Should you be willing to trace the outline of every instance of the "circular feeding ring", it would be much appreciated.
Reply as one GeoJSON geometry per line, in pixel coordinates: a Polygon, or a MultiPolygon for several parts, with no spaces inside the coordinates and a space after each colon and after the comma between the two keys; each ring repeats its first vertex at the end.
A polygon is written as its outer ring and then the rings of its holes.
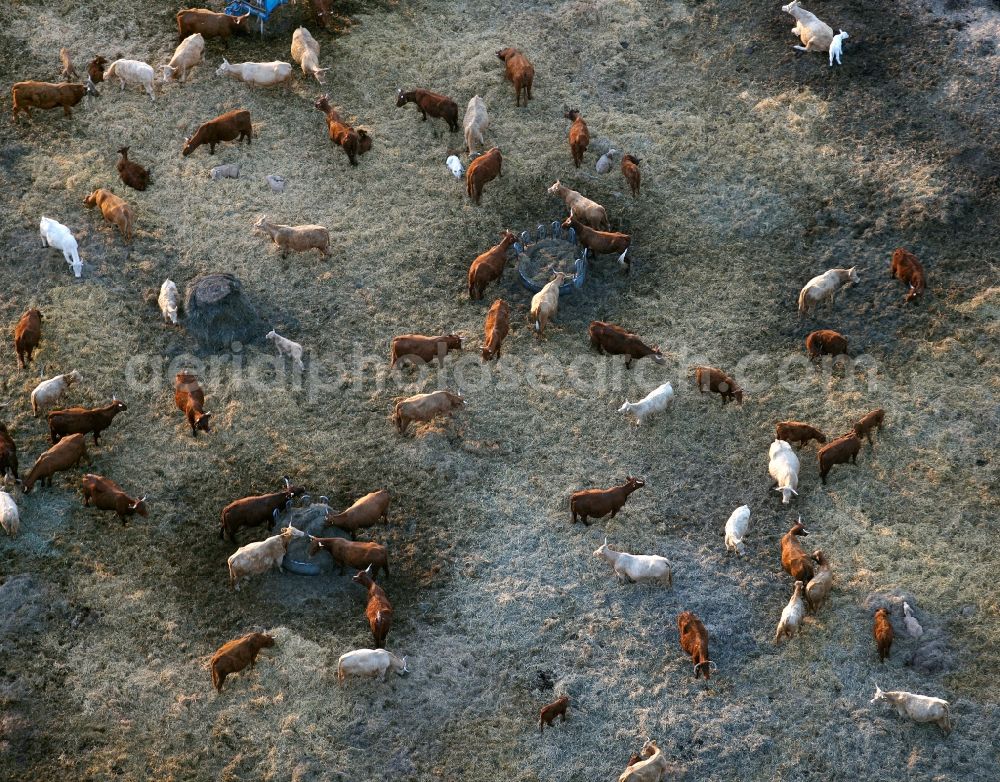
{"type": "Polygon", "coordinates": [[[587,251],[578,245],[575,229],[564,230],[559,222],[555,220],[548,229],[543,223],[536,227],[534,239],[529,231],[520,233],[520,240],[513,245],[517,262],[518,273],[523,285],[529,290],[537,294],[558,272],[564,272],[568,278],[560,287],[560,296],[584,285],[587,268],[587,251]]]}

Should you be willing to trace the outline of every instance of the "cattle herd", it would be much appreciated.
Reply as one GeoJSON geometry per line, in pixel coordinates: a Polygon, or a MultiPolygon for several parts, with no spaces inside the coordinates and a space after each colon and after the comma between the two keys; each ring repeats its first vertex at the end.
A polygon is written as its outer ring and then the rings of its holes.
{"type": "MultiPolygon", "coordinates": [[[[356,541],[356,532],[388,520],[390,492],[380,488],[340,513],[329,511],[325,523],[350,537],[311,538],[310,555],[325,551],[339,567],[356,570],[353,580],[367,591],[366,613],[375,648],[349,651],[338,661],[337,676],[406,674],[406,660],[384,650],[392,625],[393,605],[377,578],[389,578],[388,550],[382,544],[356,541]]],[[[94,58],[88,65],[86,83],[19,82],[12,87],[14,121],[32,109],[63,108],[65,116],[87,95],[99,96],[97,84],[117,79],[121,87],[138,84],[154,100],[164,81],[187,78],[203,57],[206,38],[226,42],[231,34],[247,32],[247,18],[188,8],[177,14],[180,43],[158,82],[150,65],[136,60],[94,58]]],[[[29,399],[35,416],[46,412],[52,444],[23,477],[19,474],[16,444],[7,428],[0,423],[0,470],[22,490],[25,503],[37,485],[51,486],[53,475],[87,461],[86,434],[99,446],[99,438],[128,407],[116,398],[104,407],[53,409],[84,377],[76,370],[42,381],[29,399]]],[[[834,465],[856,463],[865,439],[874,448],[873,431],[886,423],[883,410],[873,410],[833,439],[805,421],[779,421],[768,454],[768,472],[785,505],[798,496],[801,451],[816,440],[819,474],[824,485],[834,465]]],[[[833,569],[823,550],[805,551],[798,540],[809,535],[800,517],[781,540],[781,565],[792,581],[792,595],[778,622],[775,643],[799,633],[805,611],[820,611],[833,585],[833,569]]],[[[556,181],[547,192],[564,200],[568,213],[563,224],[594,257],[610,253],[627,274],[632,236],[612,231],[606,208],[556,181]]],[[[498,147],[483,151],[490,122],[485,102],[477,95],[470,99],[464,121],[465,143],[471,160],[465,172],[468,199],[480,205],[485,185],[502,174],[503,155],[498,147]]],[[[222,509],[219,537],[234,542],[242,530],[274,525],[306,492],[286,479],[280,492],[237,499],[222,509]]],[[[306,534],[288,524],[278,534],[240,546],[227,560],[231,585],[237,591],[245,578],[284,566],[290,541],[306,534]]],[[[663,556],[615,551],[606,541],[593,555],[607,561],[621,582],[672,586],[671,564],[663,556]]],[[[603,355],[624,356],[626,369],[644,357],[662,365],[662,351],[618,324],[595,320],[588,328],[589,345],[603,355]]],[[[205,144],[213,155],[218,144],[253,140],[250,111],[236,108],[202,124],[190,138],[176,140],[179,153],[187,157],[205,144]]],[[[645,485],[641,477],[628,477],[622,485],[576,491],[569,499],[570,521],[587,523],[620,512],[631,494],[645,485]]],[[[454,334],[404,334],[391,339],[392,366],[435,361],[443,366],[449,352],[462,349],[464,339],[454,334]]],[[[398,400],[391,418],[399,433],[466,406],[463,394],[441,390],[398,400]]],[[[106,476],[87,474],[80,479],[84,505],[115,512],[124,526],[133,515],[147,516],[146,498],[135,498],[106,476]]],[[[314,250],[329,256],[330,233],[320,225],[279,225],[262,216],[253,227],[271,238],[282,254],[314,250]]],[[[254,665],[258,652],[275,644],[271,635],[253,633],[224,644],[211,659],[212,682],[220,692],[227,675],[254,665]]],[[[834,268],[807,281],[797,299],[800,318],[825,305],[834,313],[836,293],[860,282],[858,268],[834,268]]],[[[487,287],[501,278],[517,236],[506,230],[498,243],[471,261],[467,283],[469,299],[482,300],[487,287]]],[[[348,125],[325,94],[313,104],[325,117],[329,139],[341,147],[352,167],[373,147],[371,132],[348,125]]],[[[709,635],[702,620],[691,610],[677,615],[680,646],[692,660],[694,676],[710,679],[717,666],[709,657],[709,635]]],[[[203,390],[195,374],[183,370],[175,378],[175,405],[194,435],[212,432],[203,390]]],[[[414,104],[422,120],[441,118],[451,133],[459,131],[459,106],[454,100],[426,89],[398,89],[396,107],[414,104]]],[[[885,700],[916,721],[935,721],[945,731],[951,730],[946,700],[878,689],[872,702],[885,700]]],[[[86,197],[85,206],[97,206],[127,244],[132,242],[136,217],[126,200],[104,188],[86,197]]],[[[535,69],[525,53],[507,46],[497,53],[513,86],[517,107],[530,102],[535,69]]],[[[482,361],[500,360],[502,343],[510,328],[511,303],[497,298],[486,312],[482,361]]],[[[22,315],[13,332],[19,371],[28,368],[43,336],[43,314],[33,307],[22,315]]],[[[289,80],[292,70],[286,62],[230,64],[224,61],[218,72],[256,86],[289,80]]],[[[722,403],[745,404],[746,393],[729,373],[714,367],[691,367],[697,389],[719,395],[722,403]]],[[[915,255],[901,247],[889,259],[888,274],[907,284],[905,303],[911,303],[926,291],[924,269],[915,255]]],[[[557,312],[564,274],[559,272],[531,300],[528,322],[540,339],[557,312]]],[[[43,245],[60,249],[77,278],[83,269],[72,230],[44,216],[39,226],[43,245]]],[[[636,404],[626,400],[619,412],[632,415],[638,425],[668,409],[675,395],[670,383],[662,383],[636,404]]],[[[848,339],[830,328],[810,332],[804,344],[811,360],[849,355],[848,339]]],[[[305,75],[322,84],[318,42],[302,27],[293,35],[292,54],[305,75]]],[[[667,761],[651,740],[633,758],[621,779],[660,779],[667,761]]],[[[579,168],[587,155],[591,135],[580,110],[567,110],[569,159],[579,168]]],[[[751,509],[745,505],[734,510],[724,527],[726,549],[739,557],[745,553],[751,509]]],[[[123,184],[138,191],[156,185],[125,145],[116,166],[123,184]]],[[[886,609],[873,615],[874,645],[881,660],[889,656],[894,634],[886,609]]],[[[175,284],[167,279],[160,290],[159,306],[167,323],[178,324],[178,296],[175,284]]],[[[622,153],[620,170],[633,197],[640,197],[640,160],[622,153]]],[[[14,495],[1,491],[0,508],[4,529],[13,537],[20,522],[14,495]]],[[[568,695],[540,709],[539,730],[567,717],[568,695]]],[[[301,370],[303,347],[271,331],[266,337],[301,370]]],[[[816,51],[814,33],[800,21],[796,29],[808,51],[816,51]]],[[[65,79],[77,77],[68,50],[59,51],[65,79]]],[[[598,172],[607,173],[618,150],[611,150],[596,163],[598,172]]],[[[920,627],[907,604],[905,627],[920,627]]],[[[836,42],[838,60],[844,33],[836,42]]]]}

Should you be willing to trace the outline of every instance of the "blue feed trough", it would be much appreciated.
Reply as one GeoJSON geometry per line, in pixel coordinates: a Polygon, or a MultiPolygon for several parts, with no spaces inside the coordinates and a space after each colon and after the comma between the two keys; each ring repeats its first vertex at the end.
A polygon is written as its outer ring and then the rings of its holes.
{"type": "Polygon", "coordinates": [[[538,225],[533,238],[530,231],[521,232],[520,240],[513,245],[519,274],[522,284],[533,293],[537,293],[559,272],[564,272],[568,278],[560,287],[560,296],[582,287],[586,279],[587,263],[587,251],[578,244],[574,229],[564,230],[558,220],[549,227],[538,225]]]}
{"type": "Polygon", "coordinates": [[[261,35],[263,36],[264,24],[269,18],[271,13],[280,6],[288,2],[288,0],[234,0],[225,7],[225,13],[235,16],[240,16],[247,13],[251,14],[259,19],[259,23],[261,35]]]}

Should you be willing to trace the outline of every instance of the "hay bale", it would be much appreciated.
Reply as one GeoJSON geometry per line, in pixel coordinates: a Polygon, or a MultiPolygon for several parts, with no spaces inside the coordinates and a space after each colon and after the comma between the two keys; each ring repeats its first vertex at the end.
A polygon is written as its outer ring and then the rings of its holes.
{"type": "Polygon", "coordinates": [[[234,340],[245,343],[261,340],[268,329],[244,294],[240,281],[234,275],[213,273],[197,277],[188,284],[184,297],[185,321],[186,328],[198,341],[203,348],[216,350],[228,348],[234,340]]]}

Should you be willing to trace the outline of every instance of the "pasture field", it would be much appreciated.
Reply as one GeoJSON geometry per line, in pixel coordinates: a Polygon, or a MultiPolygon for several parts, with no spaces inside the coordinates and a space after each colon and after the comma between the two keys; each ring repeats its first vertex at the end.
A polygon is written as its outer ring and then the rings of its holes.
{"type": "MultiPolygon", "coordinates": [[[[87,380],[66,402],[98,405],[117,393],[130,407],[94,448],[89,468],[149,497],[150,515],[129,524],[82,507],[76,470],[19,500],[22,534],[0,540],[0,778],[7,780],[614,780],[647,736],[661,744],[679,780],[997,780],[1000,765],[998,529],[998,190],[1000,9],[985,0],[834,1],[807,7],[849,34],[842,68],[792,50],[791,19],[776,2],[611,0],[506,3],[409,0],[341,6],[338,34],[316,30],[303,4],[282,7],[261,36],[211,43],[187,86],[168,85],[156,99],[109,84],[66,119],[54,111],[0,126],[0,418],[11,427],[26,471],[48,441],[27,400],[39,377],[78,368],[87,380]],[[388,648],[408,657],[409,677],[337,686],[338,655],[371,644],[361,589],[344,576],[261,575],[233,594],[224,565],[234,546],[217,538],[219,510],[233,498],[275,489],[286,474],[338,509],[379,486],[393,491],[390,522],[360,536],[388,544],[393,574],[383,582],[397,610],[388,648]],[[602,257],[541,340],[527,326],[528,295],[511,267],[480,303],[466,297],[467,265],[507,228],[519,231],[563,217],[562,204],[545,192],[556,178],[606,206],[614,228],[634,235],[632,275],[602,257]],[[202,272],[235,273],[264,320],[309,351],[303,377],[274,361],[264,339],[210,356],[145,300],[169,276],[181,288],[202,272]],[[397,86],[486,100],[505,169],[475,208],[443,163],[462,137],[394,102],[397,86]],[[874,407],[885,408],[887,425],[853,466],[838,466],[821,486],[812,445],[803,450],[798,499],[783,507],[765,473],[776,420],[806,420],[836,436],[874,407]],[[774,628],[792,587],[779,562],[779,539],[799,515],[836,570],[833,596],[796,639],[774,646],[774,628]],[[328,79],[259,91],[214,75],[220,61],[287,59],[292,30],[303,22],[320,41],[328,79]],[[466,350],[421,373],[388,374],[389,339],[409,332],[465,334],[466,350]],[[464,389],[466,410],[400,437],[388,419],[394,398],[440,387],[464,389]],[[622,585],[592,553],[606,536],[614,548],[669,557],[674,588],[622,585]],[[216,695],[205,663],[216,647],[254,628],[273,631],[277,643],[216,695]],[[950,737],[869,702],[876,685],[948,698],[955,727],[950,737]],[[620,482],[628,474],[648,480],[615,519],[570,525],[569,491],[620,482]],[[587,346],[592,319],[617,321],[663,347],[665,366],[599,356],[587,346]],[[284,224],[321,223],[332,231],[332,257],[280,254],[250,227],[261,213],[284,224]],[[254,143],[179,154],[197,124],[239,106],[252,112],[254,143]],[[832,266],[861,266],[861,281],[812,319],[798,319],[794,301],[803,282],[832,266]],[[172,403],[172,374],[184,364],[201,370],[215,429],[195,439],[172,403]],[[374,148],[352,169],[311,104],[321,92],[373,135],[374,148]],[[678,644],[675,615],[687,608],[706,621],[716,674],[698,682],[678,644]],[[132,251],[82,198],[99,186],[126,196],[138,214],[132,251]],[[815,327],[846,334],[857,366],[816,369],[803,360],[802,338],[815,327]],[[497,295],[511,302],[513,327],[499,365],[479,368],[483,316],[497,295]],[[742,408],[697,393],[687,369],[702,362],[738,373],[748,394],[742,408]],[[905,307],[903,283],[888,278],[889,254],[900,244],[914,250],[928,271],[928,295],[905,307]],[[78,234],[85,277],[74,281],[59,252],[38,246],[41,214],[67,224],[78,234]],[[534,101],[517,109],[495,50],[519,46],[535,63],[534,101]],[[28,371],[17,371],[9,332],[27,306],[44,311],[43,343],[28,371]],[[614,411],[669,379],[677,394],[673,410],[636,429],[614,411]],[[633,200],[618,170],[598,177],[593,164],[610,145],[642,159],[643,193],[633,200]],[[898,633],[891,660],[879,665],[871,635],[871,610],[892,604],[898,633]],[[593,136],[583,169],[572,168],[563,111],[579,107],[593,136]],[[745,559],[725,555],[724,520],[743,502],[753,509],[745,559]],[[154,177],[147,192],[125,192],[113,165],[123,142],[154,177]],[[570,720],[538,736],[537,708],[566,692],[570,720]],[[907,639],[897,608],[905,595],[926,633],[907,639]],[[209,168],[238,161],[240,179],[211,182],[209,168]],[[270,193],[263,177],[286,176],[287,192],[270,193]]],[[[80,70],[95,53],[166,63],[176,43],[175,2],[15,0],[0,5],[0,71],[4,88],[21,79],[56,80],[59,47],[68,45],[80,70]]]]}

